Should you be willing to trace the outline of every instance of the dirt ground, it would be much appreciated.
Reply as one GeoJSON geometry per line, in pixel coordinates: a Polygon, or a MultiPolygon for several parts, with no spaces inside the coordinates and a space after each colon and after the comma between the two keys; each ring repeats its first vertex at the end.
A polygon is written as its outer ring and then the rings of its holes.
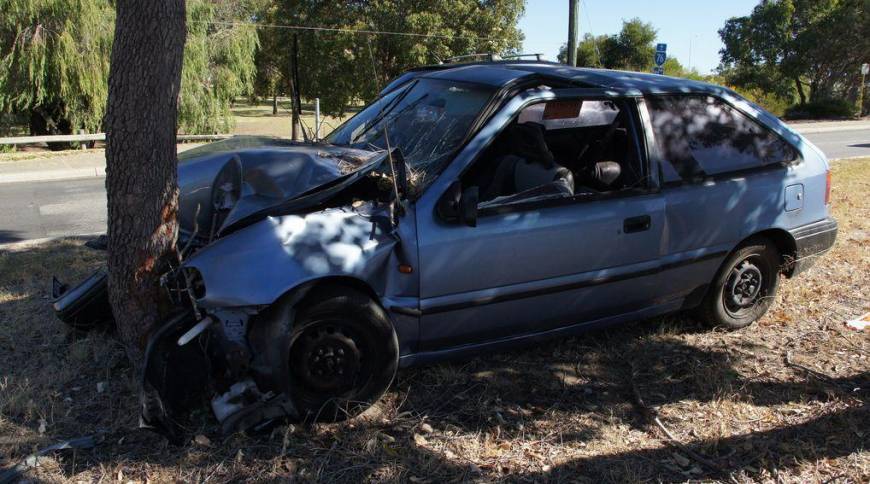
{"type": "Polygon", "coordinates": [[[447,481],[658,482],[688,481],[870,483],[870,334],[847,329],[843,322],[870,311],[870,159],[836,162],[834,170],[834,213],[841,225],[837,246],[802,277],[785,282],[770,313],[754,326],[737,332],[711,331],[685,314],[645,321],[511,352],[484,355],[471,360],[401,371],[383,402],[363,416],[345,424],[280,426],[268,435],[221,437],[208,410],[198,417],[186,445],[176,448],[150,432],[137,430],[137,402],[123,350],[109,334],[74,335],[53,318],[48,303],[50,274],[73,281],[101,263],[101,254],[82,247],[80,240],[60,241],[0,254],[0,469],[10,468],[35,451],[65,439],[93,435],[94,449],[52,451],[25,475],[32,482],[159,482],[366,481],[443,482],[447,481]],[[652,421],[656,415],[673,440],[652,421]]]}

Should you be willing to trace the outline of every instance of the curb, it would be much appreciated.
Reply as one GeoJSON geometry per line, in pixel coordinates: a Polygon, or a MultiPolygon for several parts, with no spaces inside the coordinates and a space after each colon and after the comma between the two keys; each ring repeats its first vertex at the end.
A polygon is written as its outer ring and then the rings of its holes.
{"type": "Polygon", "coordinates": [[[105,167],[97,167],[95,166],[72,169],[68,169],[47,171],[33,171],[0,175],[0,185],[8,183],[66,180],[86,178],[101,178],[105,177],[105,167]]]}
{"type": "Polygon", "coordinates": [[[788,125],[792,130],[799,133],[803,135],[810,134],[816,134],[834,132],[862,131],[870,129],[870,125],[865,126],[845,127],[819,127],[806,129],[804,130],[800,129],[794,125],[788,125]]]}
{"type": "Polygon", "coordinates": [[[14,242],[0,243],[0,253],[7,252],[18,252],[40,245],[50,242],[63,240],[78,241],[84,242],[96,236],[102,235],[105,232],[98,232],[96,233],[60,236],[23,240],[14,242]]]}

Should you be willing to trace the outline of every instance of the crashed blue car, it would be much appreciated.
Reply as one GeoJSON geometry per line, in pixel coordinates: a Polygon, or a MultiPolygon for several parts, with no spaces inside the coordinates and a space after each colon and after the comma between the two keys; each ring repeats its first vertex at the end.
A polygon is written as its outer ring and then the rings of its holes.
{"type": "MultiPolygon", "coordinates": [[[[546,62],[503,61],[417,68],[396,79],[373,102],[323,140],[303,143],[269,138],[236,137],[188,151],[179,156],[181,262],[163,277],[163,286],[180,310],[152,335],[143,382],[152,392],[143,401],[143,423],[163,428],[196,402],[208,401],[225,431],[256,429],[280,419],[337,420],[358,414],[384,395],[399,367],[573,334],[584,330],[688,309],[712,325],[733,329],[749,326],[770,308],[783,277],[795,277],[834,244],[838,224],[829,216],[830,174],[825,154],[772,115],[728,89],[699,82],[646,74],[577,68],[546,62]]],[[[98,273],[76,289],[58,291],[54,309],[68,323],[85,327],[101,317],[106,280],[98,273]]]]}

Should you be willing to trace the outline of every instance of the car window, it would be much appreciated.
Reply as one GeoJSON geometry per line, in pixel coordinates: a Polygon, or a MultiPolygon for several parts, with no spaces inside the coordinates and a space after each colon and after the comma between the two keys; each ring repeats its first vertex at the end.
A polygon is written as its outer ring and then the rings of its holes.
{"type": "Polygon", "coordinates": [[[711,96],[663,96],[650,99],[648,105],[656,141],[663,158],[662,168],[665,182],[696,179],[708,176],[795,160],[798,154],[787,142],[724,102],[711,96]]]}
{"type": "Polygon", "coordinates": [[[495,138],[490,146],[463,176],[463,185],[479,187],[480,209],[522,204],[550,199],[589,199],[603,194],[646,187],[646,171],[638,149],[630,110],[624,100],[570,99],[558,99],[536,103],[525,108],[495,138]]]}
{"type": "Polygon", "coordinates": [[[610,125],[617,117],[619,110],[613,101],[592,100],[588,101],[555,101],[530,105],[519,114],[518,123],[539,123],[549,130],[568,129],[610,125]]]}

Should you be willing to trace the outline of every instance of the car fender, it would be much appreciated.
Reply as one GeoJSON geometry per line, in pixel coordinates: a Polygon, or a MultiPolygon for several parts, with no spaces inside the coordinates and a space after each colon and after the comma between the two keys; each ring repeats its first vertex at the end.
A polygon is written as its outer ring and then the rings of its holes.
{"type": "Polygon", "coordinates": [[[369,286],[379,297],[384,295],[388,281],[390,260],[397,257],[395,249],[401,239],[393,233],[389,219],[372,213],[364,214],[349,208],[337,208],[301,215],[271,216],[231,234],[198,251],[181,265],[185,269],[196,269],[203,282],[204,292],[198,295],[197,304],[205,308],[266,306],[300,285],[322,278],[351,277],[369,286]]]}

